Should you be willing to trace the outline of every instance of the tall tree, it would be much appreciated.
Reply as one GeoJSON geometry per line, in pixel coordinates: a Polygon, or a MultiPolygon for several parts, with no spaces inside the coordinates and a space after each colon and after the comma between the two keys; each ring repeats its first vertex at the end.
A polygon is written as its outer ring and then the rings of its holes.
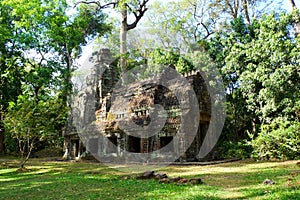
{"type": "Polygon", "coordinates": [[[254,34],[241,16],[239,18],[235,19],[230,23],[230,27],[225,31],[218,33],[212,38],[210,39],[205,48],[206,49],[221,72],[223,81],[227,90],[226,101],[227,99],[227,115],[222,140],[226,142],[231,141],[238,141],[246,137],[246,130],[251,131],[256,127],[252,126],[252,122],[256,121],[255,115],[247,110],[247,106],[246,101],[242,94],[238,80],[241,72],[244,68],[240,65],[236,65],[234,69],[227,69],[227,59],[228,55],[232,52],[236,44],[243,44],[248,42],[252,36],[254,34]]]}
{"type": "MultiPolygon", "coordinates": [[[[65,0],[45,1],[38,0],[29,2],[25,0],[15,1],[3,0],[0,5],[1,14],[0,23],[5,25],[1,26],[3,35],[0,40],[2,49],[0,54],[1,72],[1,116],[7,115],[8,102],[15,102],[19,95],[24,94],[30,88],[36,105],[40,102],[42,94],[52,91],[52,93],[58,93],[63,100],[64,106],[71,89],[70,79],[72,70],[72,62],[80,52],[80,46],[87,42],[88,38],[102,34],[110,28],[104,22],[104,15],[99,11],[95,16],[93,9],[82,6],[76,10],[75,14],[71,16],[65,12],[70,7],[65,0]],[[22,84],[29,85],[29,87],[22,87],[22,84]]],[[[1,126],[1,131],[0,135],[3,136],[4,129],[1,126]]],[[[1,117],[1,124],[4,119],[1,117]]],[[[62,126],[55,128],[62,129],[62,126]]]]}
{"type": "MultiPolygon", "coordinates": [[[[292,120],[296,120],[296,108],[299,103],[299,84],[300,80],[298,67],[299,63],[298,38],[291,34],[290,30],[294,22],[294,13],[277,15],[275,14],[269,15],[265,15],[262,19],[254,21],[252,25],[246,25],[241,17],[232,24],[233,29],[230,33],[226,33],[222,36],[211,41],[218,39],[219,43],[212,44],[209,50],[215,61],[219,63],[223,74],[228,86],[231,95],[240,95],[239,101],[245,100],[245,107],[254,117],[255,124],[259,125],[265,123],[267,124],[279,117],[292,120]]],[[[239,102],[232,102],[234,106],[239,102]]]]}
{"type": "Polygon", "coordinates": [[[120,65],[122,72],[126,71],[126,60],[124,56],[127,52],[127,46],[126,48],[127,40],[127,35],[128,31],[134,29],[138,24],[148,9],[146,4],[150,1],[148,0],[127,0],[119,1],[121,0],[113,1],[103,1],[99,0],[101,1],[79,1],[76,5],[83,3],[86,4],[95,4],[97,5],[99,10],[107,8],[112,8],[116,11],[120,12],[121,13],[120,40],[120,55],[121,53],[120,61],[120,65]],[[128,17],[130,15],[132,15],[134,19],[132,22],[129,22],[128,17]]]}
{"type": "Polygon", "coordinates": [[[227,91],[227,115],[222,137],[223,145],[222,149],[226,148],[230,148],[236,153],[237,146],[232,147],[229,141],[237,144],[237,141],[248,138],[248,133],[253,133],[256,137],[265,125],[268,125],[274,122],[273,128],[283,129],[277,121],[296,121],[299,117],[299,107],[300,103],[299,98],[300,85],[299,62],[299,37],[296,37],[291,30],[294,23],[294,16],[300,14],[294,12],[287,14],[280,14],[264,15],[260,20],[255,20],[249,25],[242,16],[232,22],[229,30],[216,34],[214,38],[210,39],[206,47],[210,55],[218,66],[223,76],[223,80],[226,85],[227,91]],[[226,144],[230,144],[230,146],[226,147],[226,144]]]}
{"type": "MultiPolygon", "coordinates": [[[[75,15],[66,18],[65,10],[70,6],[65,3],[61,2],[60,9],[57,9],[53,15],[48,18],[49,29],[45,34],[49,37],[50,43],[54,51],[58,53],[59,57],[57,58],[62,66],[61,73],[64,85],[63,97],[65,101],[69,97],[71,90],[71,74],[74,69],[74,60],[78,58],[82,54],[81,46],[87,44],[91,39],[102,35],[107,32],[111,29],[110,25],[106,24],[104,21],[106,17],[101,11],[99,12],[95,6],[86,6],[82,5],[78,7],[75,15]]],[[[49,4],[53,4],[54,7],[58,8],[58,5],[50,1],[49,4]]]]}
{"type": "Polygon", "coordinates": [[[1,0],[0,5],[0,74],[1,78],[0,85],[0,154],[5,154],[4,138],[4,134],[5,130],[3,124],[4,114],[6,113],[8,106],[8,102],[16,100],[18,95],[21,91],[22,71],[22,67],[19,62],[19,56],[21,52],[16,46],[17,42],[15,37],[17,30],[14,29],[14,17],[12,13],[12,8],[6,5],[1,0]]]}

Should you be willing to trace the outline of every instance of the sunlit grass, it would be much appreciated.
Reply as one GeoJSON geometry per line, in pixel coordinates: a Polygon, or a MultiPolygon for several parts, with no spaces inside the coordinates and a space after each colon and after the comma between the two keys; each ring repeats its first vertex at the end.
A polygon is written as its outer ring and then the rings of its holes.
{"type": "MultiPolygon", "coordinates": [[[[0,199],[300,199],[300,167],[296,165],[297,161],[275,162],[263,162],[243,161],[213,165],[201,166],[173,166],[165,167],[159,171],[166,172],[169,176],[174,177],[179,176],[188,178],[199,177],[203,180],[204,184],[200,185],[188,185],[162,184],[155,180],[139,180],[135,179],[136,173],[127,173],[110,168],[99,163],[73,162],[62,162],[44,161],[40,159],[34,159],[29,162],[27,166],[28,171],[22,172],[17,172],[17,162],[11,159],[0,165],[0,199]],[[267,178],[275,181],[275,185],[266,185],[262,183],[267,178]]],[[[139,166],[130,165],[132,172],[134,172],[134,168],[139,166]]]]}

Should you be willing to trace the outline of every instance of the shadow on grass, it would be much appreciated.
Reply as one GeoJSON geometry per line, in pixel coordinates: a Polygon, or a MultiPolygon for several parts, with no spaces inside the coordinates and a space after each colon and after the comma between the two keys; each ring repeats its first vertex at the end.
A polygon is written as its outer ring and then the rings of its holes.
{"type": "MultiPolygon", "coordinates": [[[[22,180],[5,182],[1,187],[0,192],[0,196],[4,198],[13,199],[77,199],[81,198],[86,199],[184,199],[189,199],[192,197],[190,193],[191,187],[189,186],[180,186],[173,184],[160,184],[155,180],[137,180],[133,178],[126,179],[122,178],[113,178],[98,174],[97,175],[73,173],[57,174],[50,174],[48,173],[42,176],[35,175],[30,178],[24,175],[22,180]]],[[[200,191],[202,191],[204,187],[206,192],[213,193],[219,189],[213,187],[199,186],[200,191]]],[[[206,198],[209,195],[203,194],[206,198]]],[[[194,187],[193,190],[198,189],[194,187]]]]}
{"type": "Polygon", "coordinates": [[[239,164],[234,162],[232,170],[222,171],[223,164],[214,167],[219,169],[210,174],[210,166],[198,168],[193,166],[189,167],[173,167],[169,169],[171,173],[177,172],[188,178],[198,177],[202,178],[205,184],[201,185],[188,185],[162,184],[155,180],[136,180],[132,174],[120,172],[97,163],[46,162],[38,162],[38,160],[27,166],[32,171],[21,173],[15,172],[16,168],[8,168],[0,167],[0,199],[87,199],[187,199],[248,199],[252,198],[277,199],[296,199],[300,196],[299,185],[297,181],[294,185],[294,181],[290,186],[286,183],[289,180],[293,181],[299,178],[299,174],[291,175],[295,168],[291,167],[287,168],[279,167],[275,168],[271,167],[261,168],[254,170],[255,164],[251,163],[251,170],[247,173],[247,166],[243,162],[242,171],[235,166],[239,164]],[[274,180],[276,185],[265,185],[261,183],[267,178],[274,180]],[[184,174],[189,170],[199,170],[190,175],[184,174]]]}
{"type": "MultiPolygon", "coordinates": [[[[280,166],[276,168],[272,167],[260,168],[256,171],[246,172],[223,172],[210,174],[208,173],[201,174],[201,172],[197,176],[201,177],[206,184],[228,189],[233,192],[236,192],[240,194],[238,198],[225,198],[228,199],[259,199],[260,196],[263,199],[300,199],[300,173],[292,167],[288,168],[280,166]],[[270,179],[276,182],[274,185],[266,185],[262,183],[266,179],[270,179]]],[[[184,176],[189,178],[194,176],[184,176]]]]}

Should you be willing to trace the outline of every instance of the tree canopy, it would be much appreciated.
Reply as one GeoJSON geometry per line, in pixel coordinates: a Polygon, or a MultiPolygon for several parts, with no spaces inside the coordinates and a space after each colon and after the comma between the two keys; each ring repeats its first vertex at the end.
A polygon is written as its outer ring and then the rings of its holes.
{"type": "MultiPolygon", "coordinates": [[[[19,145],[21,152],[30,154],[32,147],[39,141],[44,141],[48,140],[48,135],[54,135],[59,138],[63,129],[67,111],[67,100],[71,90],[71,74],[74,69],[73,62],[80,53],[81,46],[87,43],[92,38],[100,35],[110,30],[110,26],[104,23],[105,15],[93,8],[82,6],[78,7],[73,14],[66,13],[70,7],[65,0],[47,1],[41,1],[1,1],[0,6],[0,10],[1,36],[1,50],[0,54],[1,72],[1,83],[0,87],[1,93],[1,133],[2,139],[0,143],[3,144],[3,136],[6,135],[5,139],[15,138],[19,141],[19,145]],[[21,143],[29,143],[26,148],[21,143]]],[[[0,145],[2,148],[0,151],[4,151],[4,146],[0,145]]]]}

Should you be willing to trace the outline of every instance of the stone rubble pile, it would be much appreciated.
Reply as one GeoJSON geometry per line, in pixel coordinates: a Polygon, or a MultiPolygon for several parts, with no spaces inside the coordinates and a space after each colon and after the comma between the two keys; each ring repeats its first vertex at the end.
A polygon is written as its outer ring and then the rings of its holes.
{"type": "Polygon", "coordinates": [[[139,179],[155,179],[159,181],[159,183],[173,183],[181,185],[182,184],[203,184],[201,178],[193,178],[189,179],[180,177],[168,177],[167,174],[158,172],[156,173],[153,171],[147,171],[141,174],[141,175],[136,178],[139,179]]]}

